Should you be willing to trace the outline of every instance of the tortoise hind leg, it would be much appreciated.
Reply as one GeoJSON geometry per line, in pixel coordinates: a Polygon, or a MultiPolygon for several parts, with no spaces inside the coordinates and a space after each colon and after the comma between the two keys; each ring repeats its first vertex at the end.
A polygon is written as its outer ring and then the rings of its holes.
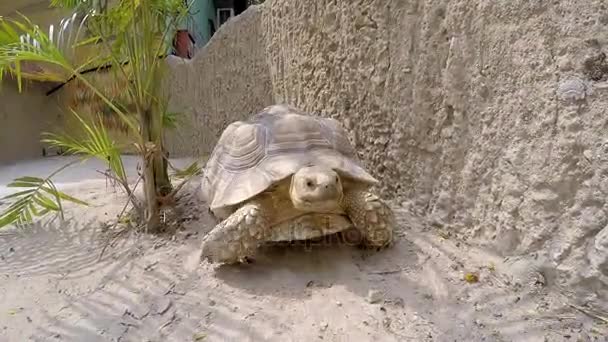
{"type": "Polygon", "coordinates": [[[229,264],[241,262],[252,256],[258,246],[262,241],[267,222],[259,205],[255,203],[250,203],[244,205],[224,220],[215,226],[204,238],[201,244],[201,260],[208,260],[214,263],[224,263],[229,264]]]}
{"type": "Polygon", "coordinates": [[[360,231],[363,236],[363,245],[367,247],[380,249],[389,246],[393,240],[395,221],[394,215],[390,207],[375,194],[369,191],[353,190],[344,194],[343,205],[345,211],[350,218],[356,228],[360,231]]]}

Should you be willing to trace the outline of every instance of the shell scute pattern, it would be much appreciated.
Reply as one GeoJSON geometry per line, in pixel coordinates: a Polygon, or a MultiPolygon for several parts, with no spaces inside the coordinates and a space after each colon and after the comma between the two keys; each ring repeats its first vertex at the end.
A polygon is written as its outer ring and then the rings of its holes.
{"type": "Polygon", "coordinates": [[[301,167],[314,164],[327,165],[363,182],[373,183],[377,182],[360,164],[353,147],[348,141],[345,130],[336,120],[312,116],[286,105],[277,105],[266,108],[246,121],[235,122],[228,126],[220,138],[209,160],[203,184],[203,191],[212,211],[227,206],[238,204],[266,190],[275,183],[289,176],[301,167]]]}
{"type": "Polygon", "coordinates": [[[252,167],[260,163],[266,157],[266,139],[267,133],[265,127],[258,125],[249,125],[241,123],[230,131],[230,135],[226,136],[225,142],[222,143],[223,149],[218,155],[218,162],[226,171],[237,172],[252,167]]]}

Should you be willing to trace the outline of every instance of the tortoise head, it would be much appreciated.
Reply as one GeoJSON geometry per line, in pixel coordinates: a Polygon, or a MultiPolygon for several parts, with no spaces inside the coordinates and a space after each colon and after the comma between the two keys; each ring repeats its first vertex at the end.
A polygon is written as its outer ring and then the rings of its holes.
{"type": "Polygon", "coordinates": [[[340,210],[340,206],[343,196],[343,186],[339,174],[331,168],[320,166],[306,166],[301,168],[293,174],[290,186],[290,197],[293,204],[296,209],[309,212],[334,212],[340,210]]]}

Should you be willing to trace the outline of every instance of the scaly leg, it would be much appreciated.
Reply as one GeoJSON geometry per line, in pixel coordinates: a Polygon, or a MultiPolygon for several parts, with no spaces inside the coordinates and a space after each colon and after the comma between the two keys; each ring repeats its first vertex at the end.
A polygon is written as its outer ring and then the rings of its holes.
{"type": "Polygon", "coordinates": [[[350,218],[354,225],[361,233],[364,239],[363,244],[364,246],[378,249],[386,247],[392,243],[394,237],[395,221],[394,215],[390,207],[375,194],[369,191],[353,190],[345,193],[342,205],[345,211],[350,218]]]}
{"type": "Polygon", "coordinates": [[[204,238],[201,245],[201,260],[206,259],[214,263],[226,263],[228,264],[241,262],[254,254],[259,244],[263,241],[264,229],[267,229],[267,222],[259,205],[255,203],[249,203],[240,208],[227,218],[214,227],[204,238]]]}

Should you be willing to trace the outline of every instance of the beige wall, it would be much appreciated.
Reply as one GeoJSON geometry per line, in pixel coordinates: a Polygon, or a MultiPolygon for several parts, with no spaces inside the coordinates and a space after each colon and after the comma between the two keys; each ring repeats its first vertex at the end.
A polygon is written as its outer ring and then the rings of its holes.
{"type": "Polygon", "coordinates": [[[173,80],[178,104],[191,112],[190,127],[170,142],[175,153],[201,155],[208,152],[226,124],[272,102],[285,102],[341,120],[351,132],[351,137],[372,173],[383,181],[380,192],[397,203],[413,202],[420,214],[472,243],[477,243],[505,255],[523,254],[546,268],[552,285],[574,285],[585,296],[599,295],[608,300],[608,147],[606,138],[608,98],[607,78],[595,81],[585,76],[585,59],[608,49],[608,18],[603,0],[544,2],[535,1],[361,0],[357,2],[274,0],[244,13],[243,17],[223,27],[214,40],[189,65],[175,68],[182,81],[173,80]],[[573,95],[585,97],[574,101],[573,95]]]}
{"type": "Polygon", "coordinates": [[[42,133],[53,129],[62,118],[60,109],[54,97],[44,95],[49,86],[35,82],[26,82],[22,93],[18,93],[16,82],[9,78],[5,78],[0,89],[0,163],[7,163],[22,160],[42,157],[42,150],[44,146],[40,141],[42,133]]]}
{"type": "Polygon", "coordinates": [[[167,134],[166,145],[172,156],[204,156],[210,152],[224,127],[233,121],[244,118],[272,103],[273,99],[272,85],[265,53],[262,48],[264,44],[264,36],[259,13],[257,8],[252,8],[232,20],[234,25],[225,25],[220,28],[205,47],[198,52],[195,59],[187,61],[176,58],[170,58],[169,63],[171,71],[168,81],[170,92],[172,109],[184,114],[179,130],[167,134]]]}

